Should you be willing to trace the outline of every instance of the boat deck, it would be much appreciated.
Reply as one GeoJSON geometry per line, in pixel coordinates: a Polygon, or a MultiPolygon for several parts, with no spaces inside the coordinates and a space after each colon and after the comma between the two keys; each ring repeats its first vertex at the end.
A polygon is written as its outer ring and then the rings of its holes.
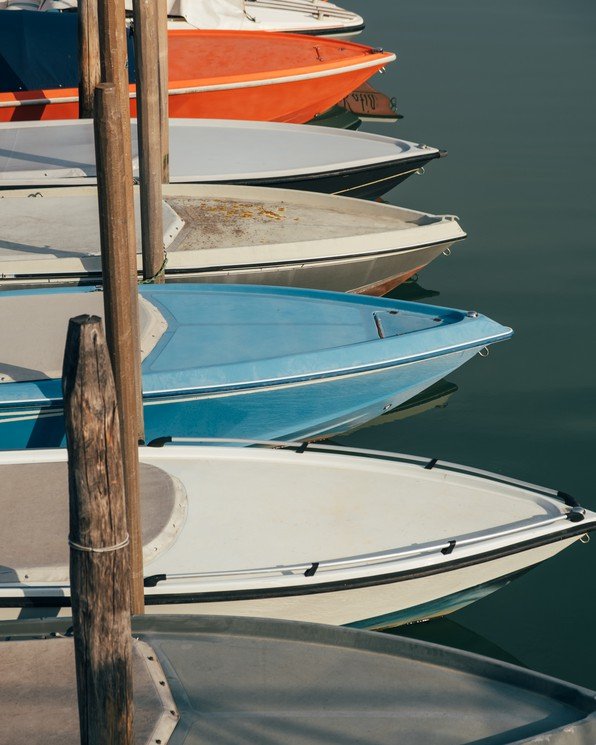
{"type": "Polygon", "coordinates": [[[352,202],[341,208],[339,204],[333,209],[327,205],[316,206],[316,199],[306,205],[289,201],[252,200],[207,198],[167,197],[167,203],[185,223],[168,250],[178,251],[278,244],[341,238],[411,228],[421,223],[410,214],[410,221],[404,216],[402,220],[392,211],[388,214],[380,214],[380,210],[371,215],[366,209],[357,210],[352,202]]]}
{"type": "MultiPolygon", "coordinates": [[[[0,465],[0,516],[10,515],[10,521],[0,518],[0,583],[69,582],[68,511],[68,478],[66,462],[39,462],[14,465],[0,465]]],[[[145,560],[153,558],[171,546],[180,532],[186,511],[186,493],[180,482],[161,469],[147,464],[140,464],[140,484],[143,503],[142,514],[142,533],[145,560]]]]}

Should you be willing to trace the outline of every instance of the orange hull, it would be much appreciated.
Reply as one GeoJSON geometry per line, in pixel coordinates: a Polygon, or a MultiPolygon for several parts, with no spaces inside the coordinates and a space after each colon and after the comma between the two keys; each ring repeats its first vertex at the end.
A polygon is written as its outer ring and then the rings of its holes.
{"type": "MultiPolygon", "coordinates": [[[[337,103],[395,57],[392,53],[377,51],[365,46],[348,42],[290,34],[272,34],[264,32],[192,31],[169,32],[170,77],[169,90],[169,113],[172,118],[218,118],[303,123],[337,103]]],[[[0,93],[0,121],[67,119],[78,118],[78,91],[74,89],[54,89],[50,90],[0,93]]],[[[130,85],[131,115],[136,115],[135,85],[130,85]]]]}

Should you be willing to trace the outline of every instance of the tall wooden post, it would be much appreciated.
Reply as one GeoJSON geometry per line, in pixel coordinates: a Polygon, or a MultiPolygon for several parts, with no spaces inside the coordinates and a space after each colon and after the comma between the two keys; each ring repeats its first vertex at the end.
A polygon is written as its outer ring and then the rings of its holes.
{"type": "Polygon", "coordinates": [[[163,265],[165,256],[163,245],[162,182],[161,128],[160,123],[160,86],[158,44],[158,19],[157,4],[155,0],[133,0],[137,108],[141,211],[143,273],[144,279],[163,283],[163,265]]]}
{"type": "Polygon", "coordinates": [[[78,0],[78,28],[79,50],[79,69],[80,73],[79,88],[79,118],[93,118],[93,100],[95,88],[100,81],[100,64],[98,18],[97,2],[93,0],[78,0]]]}
{"type": "Polygon", "coordinates": [[[69,321],[62,378],[69,466],[70,542],[70,574],[81,745],[131,745],[133,740],[132,661],[127,538],[124,502],[124,487],[118,412],[109,355],[98,316],[80,316],[69,321]]]}
{"type": "MultiPolygon", "coordinates": [[[[99,28],[101,75],[102,82],[114,84],[121,102],[121,107],[119,119],[122,132],[123,149],[118,158],[122,161],[121,170],[123,185],[120,191],[128,216],[134,215],[133,175],[131,153],[130,109],[129,84],[128,79],[125,0],[97,0],[99,28]]],[[[135,346],[136,363],[132,369],[135,381],[137,413],[137,436],[139,441],[144,439],[139,321],[136,309],[130,318],[131,329],[135,346]]],[[[126,256],[129,263],[125,273],[129,281],[131,297],[137,293],[137,270],[136,241],[134,219],[128,218],[126,226],[126,256]]],[[[114,363],[114,351],[111,345],[111,338],[108,334],[111,358],[114,363]]]]}
{"type": "Polygon", "coordinates": [[[121,413],[121,441],[124,471],[127,522],[130,539],[131,589],[132,611],[136,614],[144,612],[142,541],[140,523],[139,475],[137,428],[137,398],[133,371],[139,364],[136,354],[138,338],[138,325],[131,324],[131,319],[138,316],[138,300],[136,283],[133,294],[130,289],[128,227],[135,214],[128,210],[127,195],[125,147],[121,122],[121,100],[113,84],[101,84],[96,88],[95,103],[95,137],[104,300],[106,331],[112,364],[118,403],[121,413]]]}
{"type": "Polygon", "coordinates": [[[162,182],[166,184],[170,182],[169,145],[169,104],[168,89],[169,81],[167,25],[168,21],[167,8],[167,0],[157,0],[158,22],[159,75],[160,79],[159,91],[160,95],[161,146],[162,160],[162,182]]]}

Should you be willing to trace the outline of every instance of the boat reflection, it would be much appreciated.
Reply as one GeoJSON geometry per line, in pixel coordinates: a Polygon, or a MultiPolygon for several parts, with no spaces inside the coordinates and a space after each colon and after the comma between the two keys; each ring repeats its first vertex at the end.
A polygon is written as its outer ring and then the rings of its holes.
{"type": "Polygon", "coordinates": [[[385,296],[391,298],[412,301],[416,301],[439,296],[440,292],[422,287],[418,282],[418,275],[414,275],[414,276],[394,289],[385,296]]]}
{"type": "Polygon", "coordinates": [[[524,666],[522,662],[507,651],[492,641],[451,619],[443,617],[386,630],[384,633],[423,641],[436,643],[486,656],[512,664],[524,666]]]}
{"type": "Polygon", "coordinates": [[[376,89],[368,83],[364,83],[338,103],[339,105],[359,117],[361,121],[384,121],[390,123],[396,122],[401,117],[397,112],[397,105],[395,97],[390,97],[384,93],[376,89]]]}
{"type": "Polygon", "coordinates": [[[310,120],[307,124],[345,129],[357,130],[363,122],[379,122],[394,123],[404,117],[397,113],[397,106],[396,99],[377,90],[368,84],[364,84],[347,96],[334,106],[310,120]]]}
{"type": "Polygon", "coordinates": [[[330,127],[334,128],[351,130],[355,131],[361,127],[362,123],[361,119],[357,116],[339,105],[335,105],[326,111],[315,116],[308,124],[318,126],[330,127]]]}
{"type": "Polygon", "coordinates": [[[350,434],[367,429],[374,426],[385,425],[390,422],[406,419],[426,412],[436,408],[442,408],[446,407],[450,398],[458,389],[457,385],[445,379],[443,379],[434,384],[424,391],[403,404],[360,426],[350,430],[350,434]]]}

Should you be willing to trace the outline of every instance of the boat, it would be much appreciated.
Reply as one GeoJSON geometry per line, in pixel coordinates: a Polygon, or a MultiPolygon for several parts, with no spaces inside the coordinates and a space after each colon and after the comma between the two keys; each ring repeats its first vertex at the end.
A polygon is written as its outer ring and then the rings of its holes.
{"type": "MultiPolygon", "coordinates": [[[[268,186],[329,193],[372,199],[382,195],[413,174],[420,173],[429,162],[447,154],[438,148],[384,136],[322,127],[306,127],[293,124],[186,119],[170,121],[170,182],[175,183],[221,183],[256,186],[268,186]]],[[[20,186],[27,187],[80,185],[96,183],[93,125],[90,120],[72,120],[61,122],[34,122],[0,123],[0,187],[20,186]]],[[[133,171],[138,179],[137,127],[132,121],[133,171]]]]}
{"type": "MultiPolygon", "coordinates": [[[[439,741],[449,745],[476,743],[577,745],[596,741],[596,692],[510,664],[435,644],[352,629],[260,619],[228,617],[158,617],[146,615],[132,618],[132,644],[136,743],[171,745],[217,745],[246,742],[256,745],[344,745],[348,743],[425,745],[439,741]]],[[[13,745],[44,745],[48,742],[78,742],[79,734],[73,639],[69,619],[4,622],[0,626],[0,663],[3,671],[0,713],[7,742],[13,745]]]]}
{"type": "MultiPolygon", "coordinates": [[[[241,442],[246,448],[193,438],[165,438],[139,450],[142,509],[145,601],[149,613],[210,614],[257,616],[369,628],[386,628],[451,613],[492,593],[536,565],[552,557],[596,529],[596,513],[586,510],[570,495],[432,458],[344,448],[326,444],[241,442]]],[[[68,474],[66,449],[0,452],[0,511],[9,517],[0,523],[0,618],[14,618],[29,613],[45,616],[70,613],[68,525],[68,474]]]]}
{"type": "MultiPolygon", "coordinates": [[[[168,0],[168,30],[215,29],[296,33],[345,39],[358,34],[364,29],[364,22],[361,16],[324,0],[168,0]]],[[[77,0],[0,0],[0,8],[30,10],[71,12],[77,10],[77,0]]],[[[125,7],[128,15],[132,14],[133,6],[132,0],[125,0],[125,7]]]]}
{"type": "MultiPolygon", "coordinates": [[[[288,190],[233,186],[195,185],[167,185],[163,187],[164,246],[167,252],[166,279],[205,282],[280,285],[382,295],[408,278],[465,236],[454,216],[438,216],[374,202],[288,190]]],[[[0,288],[41,285],[53,283],[101,284],[101,264],[97,191],[95,187],[71,187],[40,190],[25,189],[0,191],[0,222],[3,226],[0,242],[0,288]]],[[[140,231],[136,231],[139,273],[142,269],[140,231]]],[[[140,194],[135,186],[136,210],[140,214],[140,194]]]]}
{"type": "MultiPolygon", "coordinates": [[[[395,59],[395,54],[351,42],[293,34],[193,29],[168,32],[169,69],[169,115],[173,118],[219,118],[304,123],[326,110],[395,59]]],[[[78,119],[78,66],[77,13],[0,12],[0,121],[78,119]]],[[[136,116],[135,72],[132,63],[134,56],[129,53],[131,115],[136,116]]]]}
{"type": "MultiPolygon", "coordinates": [[[[491,344],[509,338],[513,331],[477,313],[341,293],[243,285],[170,284],[139,286],[145,434],[147,442],[163,436],[188,436],[263,439],[311,439],[345,431],[399,405],[453,371],[491,344]]],[[[13,449],[64,446],[64,429],[61,382],[62,359],[68,319],[83,313],[103,316],[103,293],[92,287],[76,288],[26,289],[0,292],[0,350],[0,449],[13,449]]]]}

